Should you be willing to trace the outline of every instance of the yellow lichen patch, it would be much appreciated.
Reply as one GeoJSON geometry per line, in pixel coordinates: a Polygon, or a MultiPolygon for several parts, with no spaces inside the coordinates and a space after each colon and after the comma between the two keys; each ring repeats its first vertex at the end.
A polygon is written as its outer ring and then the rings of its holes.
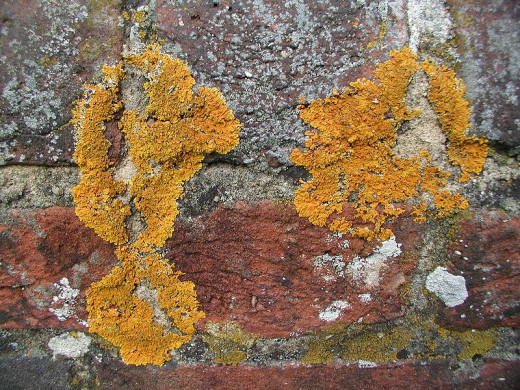
{"type": "Polygon", "coordinates": [[[207,334],[203,335],[204,342],[208,343],[211,351],[215,353],[214,362],[225,365],[237,365],[247,358],[247,349],[253,346],[257,338],[255,335],[242,330],[238,324],[232,321],[229,321],[221,325],[211,322],[207,324],[206,329],[207,334]]]}
{"type": "Polygon", "coordinates": [[[125,111],[120,124],[130,145],[129,151],[138,173],[132,180],[130,189],[136,207],[144,218],[148,228],[141,233],[137,244],[161,246],[171,234],[175,217],[178,212],[175,200],[182,194],[182,184],[193,176],[200,168],[205,155],[213,152],[226,153],[237,146],[240,124],[226,104],[224,98],[217,89],[200,87],[195,95],[192,89],[195,83],[185,63],[161,54],[158,45],[153,45],[142,54],[128,56],[127,62],[145,72],[148,77],[144,89],[149,99],[145,116],[141,116],[135,111],[125,111]]]}
{"type": "Polygon", "coordinates": [[[205,316],[200,310],[193,283],[179,280],[180,272],[175,272],[168,262],[156,253],[142,254],[137,248],[122,246],[115,251],[121,264],[113,269],[109,275],[91,285],[87,292],[87,309],[89,313],[89,330],[100,335],[120,348],[120,353],[124,361],[129,364],[140,365],[149,363],[159,365],[169,360],[168,351],[179,347],[190,339],[195,332],[194,323],[205,316]],[[145,284],[150,291],[156,292],[158,307],[154,308],[151,303],[139,295],[139,287],[145,284]],[[158,323],[155,313],[158,310],[163,312],[163,317],[167,319],[166,323],[158,323]]]}
{"type": "Polygon", "coordinates": [[[295,165],[306,167],[313,179],[304,183],[296,192],[294,203],[300,216],[308,218],[311,223],[321,226],[327,225],[332,230],[351,233],[356,236],[369,240],[377,238],[384,240],[394,234],[383,226],[389,220],[395,219],[404,212],[403,203],[410,203],[414,205],[415,220],[420,222],[431,216],[444,217],[469,206],[461,195],[449,193],[444,187],[450,174],[431,163],[431,156],[424,150],[418,151],[417,156],[409,158],[401,158],[395,155],[393,149],[403,122],[419,115],[418,111],[407,109],[405,101],[409,84],[413,75],[422,68],[431,79],[430,97],[449,142],[448,153],[450,161],[462,169],[461,181],[466,180],[468,174],[479,174],[488,151],[484,140],[468,137],[464,133],[469,126],[468,104],[463,98],[464,91],[460,80],[456,79],[453,72],[426,62],[417,62],[417,56],[406,49],[390,52],[391,59],[379,65],[374,72],[375,81],[363,79],[353,82],[343,93],[311,102],[308,106],[300,106],[300,117],[314,129],[306,132],[305,150],[295,149],[290,156],[295,165]],[[355,227],[341,215],[344,207],[348,202],[352,202],[355,210],[354,216],[370,226],[355,227]],[[427,200],[432,198],[435,202],[427,208],[427,200]]]}
{"type": "Polygon", "coordinates": [[[366,324],[336,325],[336,327],[317,334],[310,340],[308,352],[301,360],[306,364],[326,364],[338,359],[353,361],[365,361],[375,363],[385,363],[409,358],[427,360],[458,357],[464,359],[472,358],[476,355],[484,355],[494,348],[499,338],[499,332],[494,329],[483,330],[455,331],[437,325],[432,317],[413,314],[409,314],[399,322],[382,324],[366,324]]]}
{"type": "Polygon", "coordinates": [[[494,348],[499,336],[497,329],[488,329],[480,331],[475,330],[459,331],[452,331],[451,335],[455,340],[459,340],[463,343],[463,347],[458,357],[463,360],[472,358],[476,355],[483,355],[494,348]]]}
{"type": "Polygon", "coordinates": [[[125,243],[128,239],[124,224],[126,217],[130,215],[130,207],[116,197],[126,190],[125,184],[112,178],[113,168],[108,156],[109,142],[104,136],[105,122],[113,119],[115,114],[121,109],[122,103],[118,97],[118,84],[122,76],[121,70],[122,63],[115,67],[104,67],[105,85],[86,85],[83,97],[74,108],[72,122],[76,128],[78,140],[76,146],[74,157],[82,173],[80,183],[71,190],[76,205],[75,210],[79,218],[102,238],[112,243],[119,244],[125,243]]]}
{"type": "Polygon", "coordinates": [[[196,93],[192,89],[195,83],[185,63],[160,53],[160,47],[154,44],[140,54],[129,55],[116,67],[103,67],[104,81],[96,85],[87,85],[85,94],[73,111],[73,122],[77,130],[78,139],[74,156],[81,170],[81,182],[72,190],[78,217],[104,239],[118,245],[116,253],[120,263],[111,273],[92,285],[87,292],[90,331],[100,335],[119,347],[123,360],[130,364],[160,364],[169,359],[168,352],[190,340],[195,331],[194,324],[205,315],[199,309],[193,283],[179,280],[180,275],[157,251],[172,234],[177,211],[177,199],[183,194],[183,184],[201,168],[204,156],[211,152],[226,153],[237,145],[240,125],[218,90],[211,88],[199,88],[196,93]],[[142,87],[149,101],[144,114],[132,110],[122,111],[123,103],[119,95],[119,83],[124,78],[129,66],[149,79],[142,87]],[[118,120],[134,168],[132,177],[117,175],[116,168],[107,153],[111,145],[105,134],[105,122],[118,120]],[[143,229],[139,231],[136,239],[130,239],[136,225],[128,218],[133,212],[142,220],[143,229]]]}
{"type": "Polygon", "coordinates": [[[449,143],[448,146],[448,157],[453,164],[461,167],[462,173],[460,180],[461,182],[469,180],[471,174],[479,174],[481,171],[488,152],[488,147],[484,139],[473,137],[467,137],[465,133],[470,126],[469,122],[471,113],[468,103],[464,98],[465,87],[461,80],[457,79],[454,71],[444,66],[438,66],[430,62],[424,62],[421,67],[428,75],[430,79],[430,87],[428,95],[433,106],[439,117],[443,130],[447,135],[449,143]]]}
{"type": "Polygon", "coordinates": [[[342,358],[348,360],[361,360],[370,361],[376,363],[380,363],[398,360],[398,352],[406,347],[414,337],[414,331],[408,330],[396,327],[397,328],[390,328],[385,332],[381,333],[375,332],[365,332],[356,337],[350,342],[345,345],[345,351],[342,358]]]}

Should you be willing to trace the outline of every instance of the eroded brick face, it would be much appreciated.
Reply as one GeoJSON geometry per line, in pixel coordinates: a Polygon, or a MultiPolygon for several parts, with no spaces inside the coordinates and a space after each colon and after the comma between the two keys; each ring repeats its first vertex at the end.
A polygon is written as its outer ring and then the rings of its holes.
{"type": "Polygon", "coordinates": [[[157,389],[168,389],[174,387],[189,389],[200,389],[206,387],[214,389],[310,389],[322,388],[327,389],[335,389],[355,387],[360,388],[408,389],[457,387],[467,389],[482,389],[499,388],[506,383],[518,383],[519,379],[515,364],[490,360],[484,365],[482,375],[477,379],[472,377],[471,371],[459,370],[444,362],[438,361],[428,365],[422,365],[409,362],[402,364],[390,364],[363,370],[356,364],[347,366],[328,365],[324,366],[284,365],[280,367],[263,367],[253,366],[246,368],[237,367],[221,368],[210,366],[199,367],[196,371],[185,366],[172,370],[145,368],[133,369],[120,365],[98,365],[101,380],[105,388],[136,389],[144,389],[151,386],[157,389]]]}
{"type": "Polygon", "coordinates": [[[339,321],[350,323],[358,321],[379,322],[402,316],[407,311],[400,291],[407,283],[417,261],[422,227],[407,219],[395,224],[395,255],[377,253],[380,242],[369,243],[359,239],[333,234],[325,228],[316,227],[298,216],[293,206],[262,202],[253,204],[239,203],[235,209],[222,208],[193,220],[190,224],[177,223],[173,237],[168,242],[168,257],[174,261],[178,269],[187,274],[185,278],[194,281],[202,307],[207,314],[206,321],[225,321],[230,319],[239,322],[242,327],[263,337],[284,337],[316,330],[328,323],[339,321]]]}
{"type": "Polygon", "coordinates": [[[518,328],[520,324],[520,293],[517,287],[520,273],[520,217],[510,217],[499,211],[474,212],[468,217],[462,217],[458,219],[454,241],[450,247],[449,263],[458,274],[463,275],[466,280],[469,296],[463,304],[453,308],[442,308],[439,318],[439,323],[460,329],[484,329],[494,326],[509,326],[518,328]]]}
{"type": "MultiPolygon", "coordinates": [[[[293,206],[262,202],[250,204],[239,203],[236,208],[222,208],[203,215],[189,223],[177,223],[174,236],[167,244],[168,257],[175,263],[177,269],[185,273],[184,279],[193,281],[207,321],[222,322],[232,320],[261,337],[287,337],[317,330],[323,325],[335,322],[379,322],[402,316],[407,312],[401,290],[408,282],[417,260],[422,227],[406,219],[393,226],[397,234],[394,253],[376,255],[381,243],[371,243],[330,233],[326,228],[315,227],[297,215],[293,206]]],[[[12,211],[8,225],[3,225],[1,245],[5,256],[2,263],[5,272],[2,276],[4,300],[4,326],[61,327],[72,329],[85,319],[84,304],[85,291],[92,281],[99,280],[116,262],[112,246],[104,242],[78,220],[72,208],[55,207],[36,211],[12,211]],[[58,298],[65,287],[59,282],[66,277],[70,288],[78,292],[70,300],[58,298]],[[63,309],[63,305],[70,306],[70,316],[62,322],[52,310],[63,309]],[[14,312],[8,308],[14,305],[20,308],[14,312]]],[[[204,320],[198,326],[204,327],[204,320]]]]}
{"type": "Polygon", "coordinates": [[[0,228],[0,243],[2,255],[1,294],[0,304],[2,328],[41,328],[84,329],[80,321],[86,319],[85,306],[85,291],[92,282],[98,280],[107,273],[116,261],[112,246],[106,243],[78,220],[72,208],[54,207],[41,210],[12,210],[0,228]]]}

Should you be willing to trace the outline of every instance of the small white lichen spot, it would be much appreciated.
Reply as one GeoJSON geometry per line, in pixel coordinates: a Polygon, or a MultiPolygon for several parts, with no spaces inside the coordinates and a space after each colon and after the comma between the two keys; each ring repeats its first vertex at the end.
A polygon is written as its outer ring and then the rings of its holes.
{"type": "Polygon", "coordinates": [[[358,366],[361,368],[373,368],[377,367],[377,364],[373,362],[364,360],[358,360],[358,366]]]}
{"type": "Polygon", "coordinates": [[[372,299],[372,298],[371,294],[367,293],[362,293],[364,294],[359,294],[358,297],[359,298],[361,302],[367,303],[371,301],[372,299]]]}
{"type": "Polygon", "coordinates": [[[401,244],[396,242],[395,235],[388,240],[383,242],[381,246],[375,250],[373,254],[365,258],[355,256],[351,262],[347,266],[346,271],[351,277],[356,284],[364,284],[365,287],[372,288],[378,286],[381,272],[385,264],[386,260],[392,257],[398,257],[401,253],[401,244]]]}
{"type": "Polygon", "coordinates": [[[75,289],[70,286],[68,278],[63,277],[59,282],[53,285],[59,290],[59,294],[53,297],[53,302],[58,305],[61,305],[61,307],[53,308],[48,309],[57,316],[60,321],[64,321],[74,316],[75,312],[74,308],[76,303],[75,298],[79,295],[79,290],[75,289]]]}
{"type": "Polygon", "coordinates": [[[426,288],[444,302],[446,306],[453,307],[462,304],[468,296],[465,277],[451,274],[443,267],[437,267],[433,272],[429,274],[426,280],[426,288]]]}
{"type": "Polygon", "coordinates": [[[74,336],[67,333],[65,333],[58,336],[51,338],[48,343],[48,347],[52,350],[53,354],[53,358],[59,355],[64,356],[70,358],[77,358],[83,355],[88,352],[89,346],[91,342],[91,338],[82,333],[78,333],[74,336]]]}
{"type": "Polygon", "coordinates": [[[344,277],[344,268],[346,264],[343,260],[343,255],[336,255],[332,256],[328,254],[325,254],[314,257],[314,265],[319,272],[323,272],[325,270],[329,274],[322,276],[324,280],[328,282],[333,281],[337,279],[337,277],[344,277]]]}
{"type": "Polygon", "coordinates": [[[329,306],[319,313],[319,318],[323,321],[330,322],[335,320],[341,315],[342,311],[351,307],[349,303],[341,300],[333,301],[329,306]]]}

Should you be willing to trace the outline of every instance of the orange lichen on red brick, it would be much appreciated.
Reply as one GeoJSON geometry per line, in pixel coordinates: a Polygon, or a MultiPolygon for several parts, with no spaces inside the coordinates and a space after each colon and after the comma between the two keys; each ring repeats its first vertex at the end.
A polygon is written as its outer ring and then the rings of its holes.
{"type": "Polygon", "coordinates": [[[487,147],[484,140],[466,136],[464,132],[469,126],[468,104],[464,99],[461,81],[455,78],[453,72],[426,62],[418,62],[417,57],[407,48],[400,51],[390,52],[391,59],[379,65],[374,72],[375,81],[363,79],[352,82],[344,92],[300,107],[300,117],[314,129],[306,132],[305,150],[295,149],[291,155],[291,160],[297,165],[305,167],[312,176],[312,180],[306,182],[297,190],[294,201],[299,214],[319,226],[328,225],[331,230],[346,232],[370,240],[374,238],[387,239],[394,234],[384,227],[387,221],[396,218],[405,211],[401,204],[413,201],[416,221],[423,221],[429,216],[444,217],[469,206],[462,196],[443,189],[450,174],[431,164],[431,156],[425,151],[419,151],[417,156],[410,158],[402,158],[395,155],[393,150],[398,136],[398,130],[403,122],[419,115],[419,111],[407,109],[405,100],[411,78],[421,68],[429,75],[431,82],[429,97],[440,116],[442,127],[449,140],[448,154],[451,162],[461,167],[462,173],[461,181],[466,179],[469,173],[479,174],[487,154],[487,147]],[[355,209],[355,217],[371,227],[353,227],[351,222],[340,215],[346,202],[352,202],[355,209]],[[424,195],[428,194],[435,200],[433,209],[427,207],[424,195]]]}
{"type": "Polygon", "coordinates": [[[123,360],[130,364],[160,364],[169,359],[168,352],[190,340],[195,331],[194,324],[205,315],[199,309],[193,283],[179,280],[180,274],[157,251],[172,234],[175,219],[178,213],[177,200],[183,193],[183,184],[201,168],[204,156],[212,152],[226,153],[237,146],[240,123],[227,106],[222,94],[214,88],[202,87],[193,92],[194,81],[185,62],[160,53],[159,45],[151,45],[142,53],[127,56],[117,67],[104,67],[104,82],[94,85],[87,85],[83,99],[77,102],[72,120],[77,129],[78,139],[74,156],[81,170],[81,181],[73,190],[76,212],[79,218],[105,240],[118,245],[116,252],[121,264],[113,269],[111,273],[92,285],[87,292],[90,331],[100,335],[119,347],[123,360]],[[105,137],[105,122],[116,119],[120,112],[119,126],[128,145],[128,153],[137,171],[130,179],[115,180],[115,168],[107,155],[111,144],[105,137]],[[125,77],[128,66],[142,72],[147,79],[143,87],[149,101],[143,114],[129,110],[121,112],[123,104],[119,95],[119,83],[125,77]],[[128,219],[133,210],[141,217],[144,227],[135,240],[130,239],[131,226],[128,219]]]}
{"type": "Polygon", "coordinates": [[[89,331],[100,335],[120,348],[120,354],[126,363],[138,365],[149,363],[159,365],[169,360],[168,351],[179,347],[190,340],[195,331],[194,323],[204,317],[204,313],[200,311],[193,282],[178,280],[182,273],[174,270],[172,266],[156,252],[143,253],[136,246],[120,246],[115,253],[122,264],[112,269],[111,273],[99,281],[92,284],[88,290],[87,307],[89,314],[89,331]],[[144,286],[155,294],[154,299],[159,307],[154,309],[150,303],[138,294],[139,286],[144,286]],[[167,319],[167,323],[161,323],[157,321],[156,309],[162,311],[167,319]]]}
{"type": "Polygon", "coordinates": [[[116,197],[125,192],[127,186],[123,183],[112,178],[114,169],[108,155],[110,143],[104,136],[105,122],[113,119],[115,114],[122,108],[122,103],[118,96],[120,79],[123,77],[122,70],[123,63],[119,63],[116,67],[104,67],[105,84],[85,85],[85,91],[82,99],[78,101],[72,113],[73,117],[72,121],[77,131],[78,140],[74,154],[74,158],[82,173],[80,183],[72,191],[76,206],[76,213],[83,222],[105,240],[117,244],[121,244],[129,240],[124,224],[126,217],[130,215],[130,207],[116,197]]]}

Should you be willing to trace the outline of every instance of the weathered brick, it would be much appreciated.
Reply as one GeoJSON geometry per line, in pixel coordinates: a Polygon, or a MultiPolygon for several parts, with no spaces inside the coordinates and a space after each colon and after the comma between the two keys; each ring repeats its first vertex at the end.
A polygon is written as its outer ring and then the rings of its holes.
{"type": "Polygon", "coordinates": [[[490,139],[495,140],[510,146],[520,146],[520,131],[518,119],[519,105],[519,73],[517,54],[520,49],[520,38],[517,33],[518,21],[520,17],[520,8],[516,0],[503,0],[490,2],[483,0],[474,1],[470,3],[459,0],[448,0],[447,4],[450,8],[454,24],[455,40],[461,57],[460,68],[460,73],[467,87],[467,97],[472,102],[473,114],[473,120],[476,126],[476,130],[490,139]]]}
{"type": "Polygon", "coordinates": [[[377,254],[379,244],[332,234],[328,229],[313,226],[305,219],[298,216],[293,206],[266,202],[248,204],[239,202],[235,209],[221,208],[194,219],[189,223],[177,223],[173,236],[167,243],[168,257],[174,261],[178,269],[186,273],[185,278],[195,282],[198,298],[207,316],[205,321],[237,321],[242,327],[263,337],[283,337],[319,329],[323,325],[339,320],[346,322],[364,321],[369,322],[383,321],[401,316],[407,311],[399,290],[408,282],[418,256],[417,246],[420,240],[422,227],[405,218],[393,226],[400,255],[377,254]]]}
{"type": "Polygon", "coordinates": [[[7,163],[53,164],[70,162],[74,146],[71,126],[61,127],[68,122],[73,101],[78,97],[83,83],[90,82],[92,77],[99,73],[102,63],[116,63],[120,57],[124,30],[119,21],[119,0],[98,1],[78,0],[64,2],[27,0],[27,1],[6,0],[0,3],[0,17],[2,21],[2,33],[0,40],[2,70],[0,77],[0,164],[7,163]]]}
{"type": "Polygon", "coordinates": [[[107,273],[115,263],[114,248],[98,237],[78,220],[72,208],[54,207],[36,211],[23,211],[11,210],[9,219],[5,218],[0,228],[0,248],[2,273],[0,273],[0,327],[51,327],[75,329],[82,326],[78,321],[85,318],[85,291],[92,282],[99,279],[107,273]]]}
{"type": "Polygon", "coordinates": [[[153,388],[159,390],[163,389],[180,388],[188,390],[203,389],[224,389],[228,390],[239,389],[347,389],[351,388],[362,389],[442,389],[452,388],[463,389],[484,389],[513,388],[519,384],[520,378],[515,362],[498,361],[490,359],[473,367],[458,367],[445,360],[423,364],[411,362],[383,364],[368,368],[362,367],[363,363],[348,365],[323,365],[309,366],[291,363],[275,367],[263,366],[253,366],[221,367],[209,365],[172,366],[161,368],[149,367],[130,367],[114,361],[107,361],[96,364],[102,389],[136,390],[153,388]]]}
{"type": "Polygon", "coordinates": [[[520,292],[518,288],[518,279],[520,275],[520,217],[511,217],[501,211],[483,211],[472,213],[459,219],[454,242],[449,249],[449,266],[465,278],[469,295],[463,304],[452,308],[444,307],[441,311],[439,322],[444,325],[464,329],[484,329],[494,326],[505,326],[520,327],[520,292]]]}
{"type": "Polygon", "coordinates": [[[359,77],[369,77],[376,63],[386,59],[390,49],[399,49],[406,44],[407,28],[403,17],[405,2],[397,2],[391,7],[376,1],[352,2],[323,1],[317,2],[284,2],[269,0],[259,2],[250,0],[213,2],[199,0],[182,3],[158,0],[156,12],[158,36],[165,41],[164,49],[174,53],[188,62],[198,83],[219,87],[243,125],[240,144],[230,157],[242,162],[260,162],[272,165],[289,165],[288,156],[293,147],[301,143],[306,127],[298,116],[297,105],[303,95],[308,101],[329,96],[332,89],[342,90],[359,77]]]}
{"type": "MultiPolygon", "coordinates": [[[[320,329],[324,325],[337,321],[350,322],[361,321],[374,322],[392,319],[406,314],[406,304],[400,293],[408,281],[417,259],[417,246],[421,237],[421,227],[407,219],[392,226],[398,238],[387,243],[394,249],[379,254],[380,243],[367,243],[362,240],[332,234],[325,228],[316,227],[297,215],[293,207],[269,202],[247,204],[238,202],[236,208],[221,208],[193,219],[191,223],[178,223],[173,236],[167,244],[167,257],[172,259],[178,269],[186,273],[184,278],[193,281],[207,321],[223,322],[235,320],[245,329],[264,337],[284,337],[320,329]]],[[[77,328],[86,317],[84,306],[85,291],[91,283],[105,275],[115,263],[112,246],[105,243],[77,219],[72,208],[55,207],[37,211],[13,211],[1,227],[2,265],[5,271],[0,278],[3,327],[42,327],[77,328]],[[67,292],[76,296],[65,299],[67,292]]],[[[204,321],[199,323],[200,328],[204,327],[204,321]]]]}
{"type": "Polygon", "coordinates": [[[34,357],[2,357],[0,360],[0,390],[39,390],[43,389],[64,390],[72,389],[70,382],[71,377],[70,372],[71,362],[62,360],[54,361],[48,358],[34,357]]]}

